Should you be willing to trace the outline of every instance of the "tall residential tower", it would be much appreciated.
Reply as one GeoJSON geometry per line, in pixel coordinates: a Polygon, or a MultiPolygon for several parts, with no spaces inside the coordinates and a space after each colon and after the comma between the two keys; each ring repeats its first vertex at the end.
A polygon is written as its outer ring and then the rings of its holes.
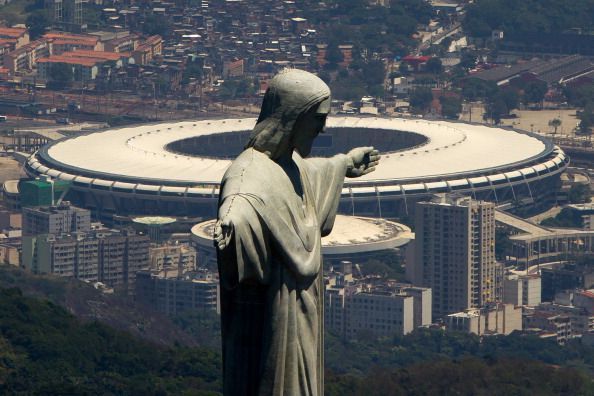
{"type": "Polygon", "coordinates": [[[500,300],[501,288],[501,274],[495,259],[495,208],[493,203],[472,200],[471,198],[440,195],[430,202],[421,202],[417,204],[415,212],[415,228],[414,259],[406,273],[414,285],[432,288],[433,308],[434,319],[448,314],[482,306],[488,303],[500,300]]]}

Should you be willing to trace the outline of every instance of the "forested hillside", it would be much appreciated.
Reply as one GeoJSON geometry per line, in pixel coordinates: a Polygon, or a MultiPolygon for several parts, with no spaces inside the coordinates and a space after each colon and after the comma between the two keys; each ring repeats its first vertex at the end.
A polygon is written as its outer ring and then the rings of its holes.
{"type": "Polygon", "coordinates": [[[578,29],[585,33],[594,30],[594,0],[574,0],[570,1],[550,0],[478,0],[469,7],[464,22],[464,27],[472,36],[481,37],[488,37],[494,29],[504,30],[506,35],[515,35],[525,33],[561,33],[570,29],[578,29]]]}
{"type": "Polygon", "coordinates": [[[0,394],[21,395],[107,395],[111,394],[126,395],[146,395],[183,394],[206,395],[219,390],[220,359],[217,353],[204,349],[182,348],[164,348],[135,338],[126,333],[114,330],[97,322],[83,324],[60,307],[46,300],[39,300],[23,296],[19,289],[1,289],[0,297],[0,394]]]}
{"type": "MultiPolygon", "coordinates": [[[[96,322],[83,323],[54,303],[25,296],[17,289],[0,289],[0,394],[31,395],[214,395],[220,392],[220,357],[219,352],[201,348],[175,347],[161,347],[96,322]]],[[[440,331],[421,331],[405,337],[377,342],[370,340],[344,343],[330,336],[327,345],[326,395],[439,395],[450,394],[583,395],[594,394],[591,377],[586,372],[569,366],[589,367],[594,355],[591,350],[564,349],[540,340],[498,337],[480,342],[477,337],[444,333],[440,331]],[[547,361],[559,363],[568,367],[551,364],[547,361]]]]}

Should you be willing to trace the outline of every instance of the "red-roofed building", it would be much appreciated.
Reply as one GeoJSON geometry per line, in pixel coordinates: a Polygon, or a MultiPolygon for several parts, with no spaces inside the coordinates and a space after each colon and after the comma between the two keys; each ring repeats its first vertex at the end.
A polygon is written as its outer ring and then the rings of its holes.
{"type": "Polygon", "coordinates": [[[223,78],[232,78],[239,77],[243,76],[244,72],[244,59],[239,59],[237,60],[233,60],[225,61],[223,65],[223,78]]]}
{"type": "Polygon", "coordinates": [[[135,35],[127,35],[129,36],[117,38],[105,41],[104,44],[104,50],[110,52],[131,52],[135,50],[138,44],[139,38],[135,35]]]}
{"type": "Polygon", "coordinates": [[[344,60],[338,64],[342,67],[347,67],[352,63],[353,59],[353,45],[349,44],[342,44],[344,45],[339,45],[338,48],[342,55],[343,59],[344,60]]]}
{"type": "Polygon", "coordinates": [[[144,44],[150,45],[155,56],[156,55],[160,55],[162,52],[162,37],[158,35],[154,35],[152,36],[148,37],[144,44]]]}
{"type": "Polygon", "coordinates": [[[58,55],[54,55],[46,58],[39,59],[37,63],[38,69],[38,77],[43,80],[51,80],[51,69],[54,64],[59,64],[70,66],[73,73],[73,77],[75,81],[90,81],[95,79],[98,73],[100,65],[108,61],[93,58],[58,55]]]}
{"type": "Polygon", "coordinates": [[[38,39],[30,43],[4,55],[3,62],[4,67],[7,68],[12,75],[23,72],[32,70],[36,65],[37,60],[49,56],[52,52],[51,42],[44,39],[38,39]]]}
{"type": "Polygon", "coordinates": [[[6,52],[12,51],[16,49],[15,44],[16,46],[16,44],[15,40],[3,38],[0,38],[0,48],[4,48],[6,52]]]}
{"type": "Polygon", "coordinates": [[[317,52],[316,53],[316,61],[319,66],[323,66],[327,63],[326,58],[327,51],[328,49],[328,45],[326,44],[317,44],[316,47],[317,52]]]}
{"type": "Polygon", "coordinates": [[[420,56],[408,55],[403,58],[402,59],[402,63],[403,62],[413,69],[416,72],[420,71],[422,67],[423,66],[424,66],[431,57],[429,56],[420,56]]]}
{"type": "Polygon", "coordinates": [[[150,37],[139,45],[132,53],[134,59],[136,64],[143,65],[150,63],[156,56],[162,54],[162,39],[160,35],[150,36],[150,37]]]}
{"type": "Polygon", "coordinates": [[[104,61],[115,62],[118,67],[128,63],[129,59],[131,58],[131,54],[126,52],[114,52],[98,51],[78,50],[67,52],[63,53],[62,56],[94,59],[104,61]]]}
{"type": "Polygon", "coordinates": [[[8,54],[9,52],[13,50],[12,45],[12,44],[3,39],[0,39],[0,66],[4,66],[4,55],[8,54]]]}
{"type": "Polygon", "coordinates": [[[523,329],[535,331],[537,335],[542,338],[548,338],[555,339],[559,345],[563,345],[570,339],[574,338],[574,335],[572,331],[571,320],[568,315],[561,315],[548,312],[529,310],[523,318],[523,329]]]}
{"type": "Polygon", "coordinates": [[[28,32],[26,28],[16,28],[0,27],[0,38],[10,42],[14,43],[14,50],[18,48],[29,43],[29,36],[28,32]]]}
{"type": "Polygon", "coordinates": [[[110,68],[119,68],[128,64],[132,58],[130,53],[122,53],[101,51],[81,50],[75,50],[56,55],[46,57],[38,61],[38,74],[41,79],[47,80],[51,78],[51,68],[53,64],[64,64],[72,67],[74,79],[76,81],[90,81],[96,78],[100,68],[107,66],[110,68]]]}
{"type": "Polygon", "coordinates": [[[52,41],[53,49],[53,54],[58,55],[62,54],[63,52],[67,52],[76,50],[103,51],[103,45],[100,40],[99,37],[91,35],[76,34],[57,32],[49,32],[42,37],[52,41]]]}
{"type": "Polygon", "coordinates": [[[8,79],[10,75],[10,74],[8,69],[3,67],[0,67],[0,79],[8,79]]]}

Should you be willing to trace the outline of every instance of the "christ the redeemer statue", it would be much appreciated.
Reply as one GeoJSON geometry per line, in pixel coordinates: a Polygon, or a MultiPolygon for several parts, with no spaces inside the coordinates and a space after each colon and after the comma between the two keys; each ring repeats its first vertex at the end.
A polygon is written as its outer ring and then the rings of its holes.
{"type": "Polygon", "coordinates": [[[264,97],[261,112],[245,150],[238,156],[224,175],[221,185],[217,223],[215,232],[221,288],[221,315],[223,354],[223,383],[225,396],[258,395],[292,396],[297,395],[323,396],[323,300],[324,292],[321,247],[321,237],[329,234],[332,229],[345,176],[357,177],[373,171],[379,160],[378,152],[371,147],[355,148],[347,154],[340,154],[330,158],[308,158],[314,138],[322,132],[330,109],[330,90],[324,82],[313,74],[289,68],[273,78],[264,97]]]}

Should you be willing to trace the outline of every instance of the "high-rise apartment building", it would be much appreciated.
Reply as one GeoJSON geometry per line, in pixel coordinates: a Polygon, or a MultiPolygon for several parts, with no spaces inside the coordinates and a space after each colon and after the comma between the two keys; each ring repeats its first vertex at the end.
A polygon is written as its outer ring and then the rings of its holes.
{"type": "Polygon", "coordinates": [[[137,272],[148,269],[149,265],[148,254],[150,241],[148,236],[127,230],[120,231],[111,230],[107,231],[94,231],[86,233],[41,234],[37,236],[30,236],[23,240],[23,266],[34,273],[51,274],[92,282],[99,281],[123,291],[133,292],[137,272]]]}
{"type": "Polygon", "coordinates": [[[89,210],[84,209],[73,206],[65,201],[60,204],[55,206],[28,207],[22,208],[22,226],[23,236],[33,236],[43,234],[51,234],[58,235],[66,233],[82,232],[86,232],[90,231],[91,225],[91,215],[89,210]]]}
{"type": "Polygon", "coordinates": [[[488,303],[498,301],[501,293],[501,271],[495,259],[495,207],[493,203],[472,200],[471,198],[440,195],[430,202],[418,202],[415,211],[415,229],[414,258],[407,269],[407,275],[414,285],[432,288],[432,310],[434,319],[453,313],[483,306],[488,303]]]}

